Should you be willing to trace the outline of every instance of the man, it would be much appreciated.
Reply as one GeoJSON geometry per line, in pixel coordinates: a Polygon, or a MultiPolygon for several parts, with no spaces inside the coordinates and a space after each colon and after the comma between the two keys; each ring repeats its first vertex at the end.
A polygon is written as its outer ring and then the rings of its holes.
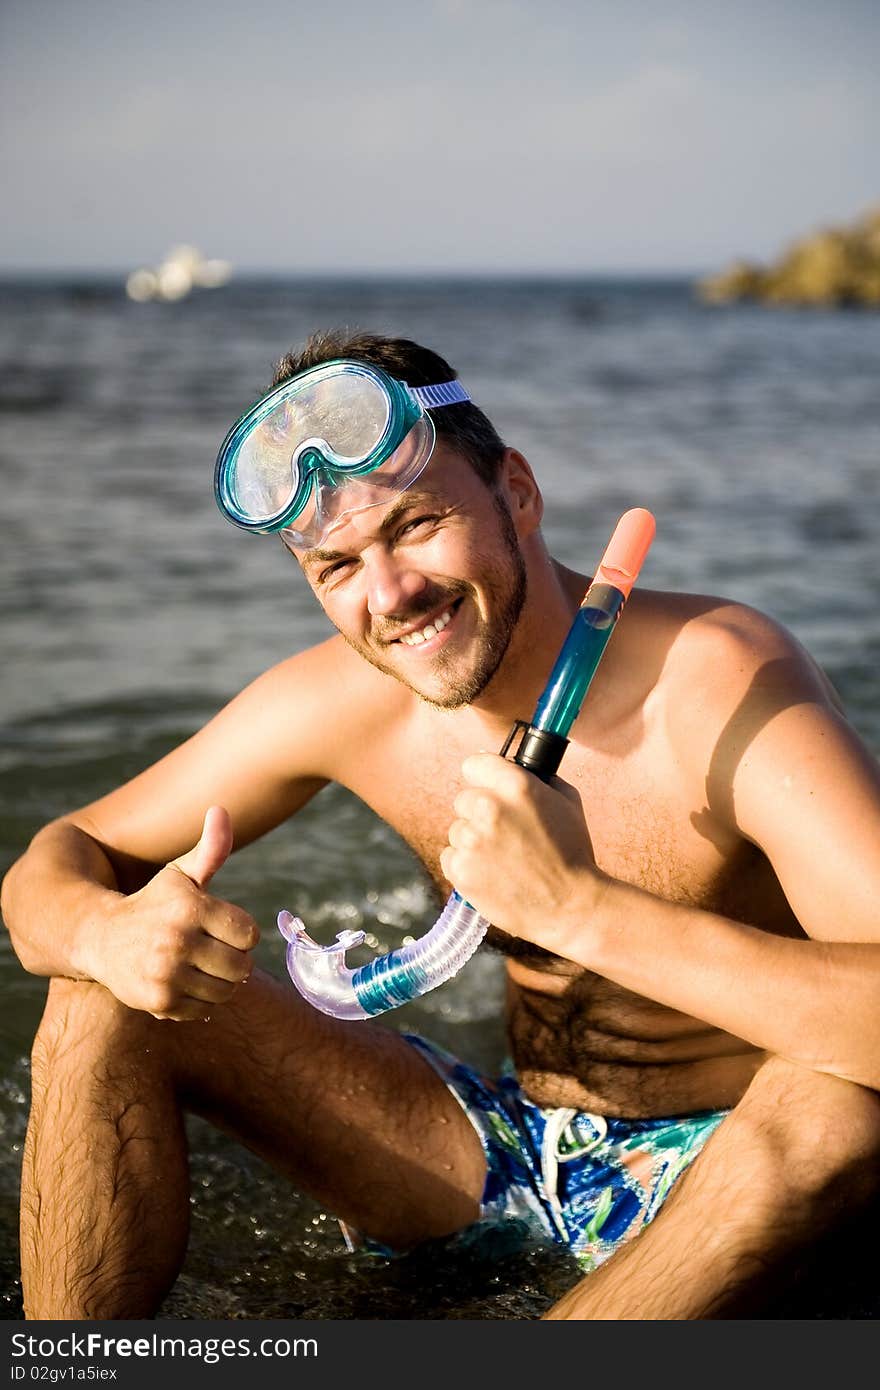
{"type": "Polygon", "coordinates": [[[274,390],[230,431],[217,475],[220,503],[237,524],[281,535],[340,635],[267,671],[189,741],[125,786],[43,829],[4,882],[4,915],[24,968],[53,978],[33,1057],[33,1105],[22,1177],[22,1249],[25,1308],[29,1318],[152,1316],[177,1274],[187,1243],[188,1181],[182,1113],[193,1109],[247,1144],[364,1238],[400,1250],[489,1216],[524,1215],[549,1237],[567,1241],[589,1272],[548,1315],[557,1318],[698,1318],[752,1313],[805,1247],[873,1198],[880,1136],[880,775],[821,673],[792,637],[760,614],[724,600],[635,590],[591,687],[552,787],[495,754],[514,719],[529,716],[589,581],[550,558],[541,535],[542,497],[526,459],[502,442],[438,356],[403,340],[325,335],[281,363],[274,390]],[[211,895],[210,880],[232,850],[285,821],[330,780],[349,787],[409,841],[445,897],[453,885],[495,926],[491,938],[507,953],[509,1040],[518,1075],[494,1084],[431,1047],[373,1021],[345,1023],[312,1009],[291,987],[250,969],[258,928],[245,910],[211,895]]]}

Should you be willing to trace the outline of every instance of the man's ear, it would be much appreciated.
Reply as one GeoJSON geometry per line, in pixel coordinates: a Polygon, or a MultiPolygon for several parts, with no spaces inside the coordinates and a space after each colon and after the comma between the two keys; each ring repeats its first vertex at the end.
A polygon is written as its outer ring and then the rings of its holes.
{"type": "Polygon", "coordinates": [[[524,539],[539,528],[544,510],[543,498],[527,459],[517,450],[508,447],[504,453],[499,474],[499,484],[507,499],[512,520],[520,539],[524,539]]]}

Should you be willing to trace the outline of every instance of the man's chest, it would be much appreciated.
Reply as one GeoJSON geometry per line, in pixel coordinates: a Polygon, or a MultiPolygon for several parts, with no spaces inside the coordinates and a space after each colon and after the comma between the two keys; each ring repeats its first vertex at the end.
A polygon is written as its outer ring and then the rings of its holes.
{"type": "MultiPolygon", "coordinates": [[[[694,788],[688,787],[671,757],[659,746],[643,746],[640,750],[598,752],[572,743],[560,768],[560,776],[578,789],[598,866],[606,873],[672,900],[688,902],[718,911],[730,911],[730,899],[742,896],[742,862],[755,852],[737,834],[722,831],[694,788]]],[[[388,748],[372,768],[367,757],[354,790],[409,844],[441,891],[448,892],[438,861],[454,816],[454,801],[463,784],[459,767],[471,749],[427,742],[403,756],[388,748]]],[[[744,909],[735,915],[759,915],[744,909]]]]}

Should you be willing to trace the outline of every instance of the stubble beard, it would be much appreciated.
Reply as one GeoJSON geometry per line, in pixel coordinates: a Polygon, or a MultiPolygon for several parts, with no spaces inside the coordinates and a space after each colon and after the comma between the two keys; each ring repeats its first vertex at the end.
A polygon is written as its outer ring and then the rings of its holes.
{"type": "MultiPolygon", "coordinates": [[[[424,702],[438,709],[451,710],[471,704],[483,693],[498,670],[508,649],[525,602],[527,591],[526,568],[510,513],[502,497],[495,493],[493,500],[498,517],[504,558],[493,564],[482,582],[490,613],[498,607],[491,633],[483,622],[477,635],[480,651],[476,666],[468,672],[457,672],[456,667],[461,658],[441,647],[434,660],[434,673],[448,680],[448,687],[440,693],[426,693],[393,665],[383,661],[373,648],[363,645],[346,634],[341,634],[350,647],[377,669],[405,685],[424,702]]],[[[474,586],[461,582],[432,590],[426,614],[447,598],[450,605],[460,598],[475,597],[474,586]]]]}

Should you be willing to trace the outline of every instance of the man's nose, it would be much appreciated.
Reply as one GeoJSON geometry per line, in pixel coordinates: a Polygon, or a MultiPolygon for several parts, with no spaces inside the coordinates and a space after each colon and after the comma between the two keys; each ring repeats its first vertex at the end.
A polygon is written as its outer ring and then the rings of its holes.
{"type": "Polygon", "coordinates": [[[387,553],[370,555],[367,565],[367,598],[369,614],[374,617],[405,614],[424,588],[426,581],[424,575],[410,565],[387,553]]]}

